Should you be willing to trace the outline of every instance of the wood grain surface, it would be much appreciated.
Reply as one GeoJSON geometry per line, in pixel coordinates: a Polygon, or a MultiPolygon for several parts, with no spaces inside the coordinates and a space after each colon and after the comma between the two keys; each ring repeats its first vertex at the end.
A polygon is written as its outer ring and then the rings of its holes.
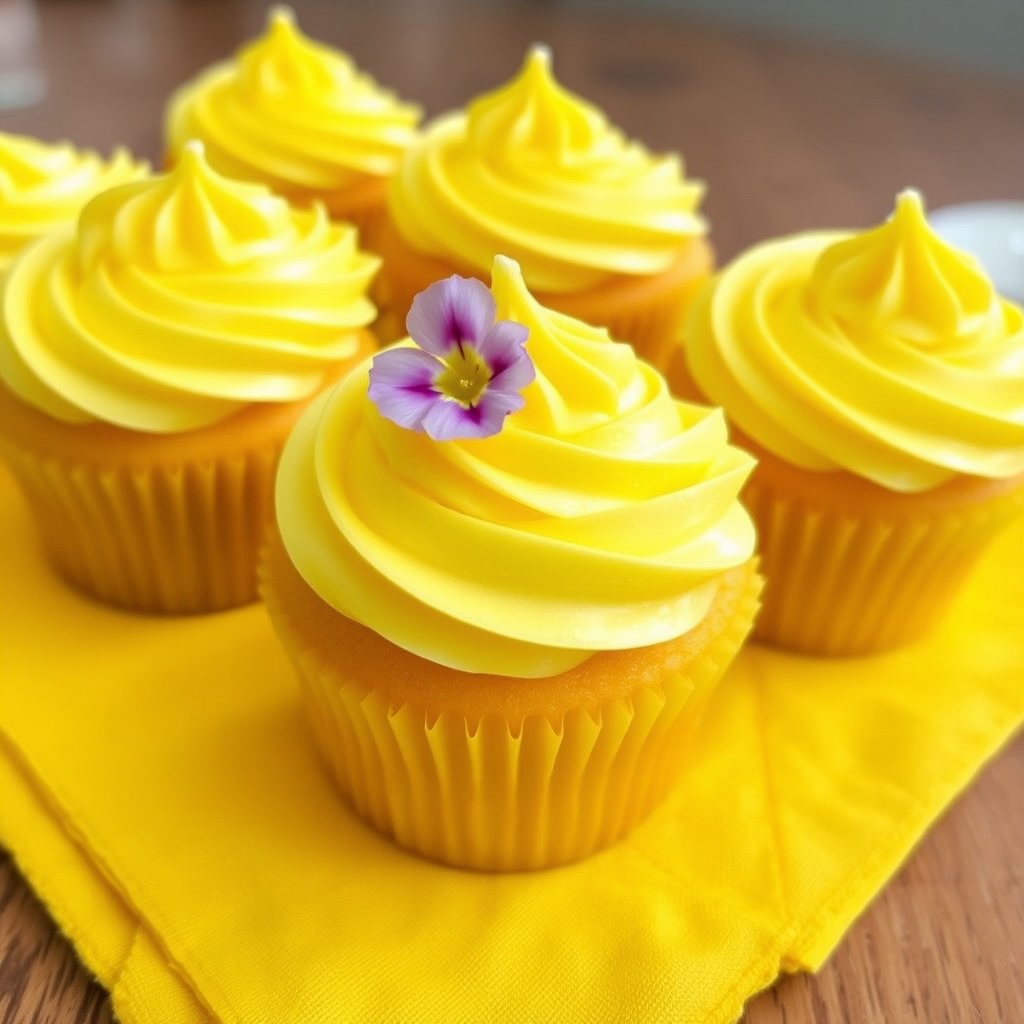
{"type": "MultiPolygon", "coordinates": [[[[1024,84],[901,62],[649,14],[594,12],[534,0],[472,5],[451,0],[381,0],[359,3],[295,2],[301,24],[309,34],[347,50],[367,70],[433,115],[509,78],[529,43],[542,39],[553,47],[559,79],[603,108],[614,122],[655,149],[681,150],[689,172],[710,184],[705,209],[722,259],[762,237],[805,228],[868,225],[887,215],[895,192],[906,184],[921,188],[932,207],[984,197],[1024,199],[1024,84]]],[[[936,827],[850,933],[819,975],[788,978],[750,1003],[744,1024],[1023,1024],[1024,1008],[1024,740],[1019,739],[998,757],[936,827]]],[[[30,110],[0,114],[0,129],[105,148],[120,142],[156,161],[161,153],[161,111],[172,87],[260,30],[265,4],[238,0],[128,3],[99,0],[40,0],[48,96],[30,110]]],[[[112,1019],[106,994],[90,980],[10,861],[0,853],[0,1024],[106,1024],[112,1019]]]]}

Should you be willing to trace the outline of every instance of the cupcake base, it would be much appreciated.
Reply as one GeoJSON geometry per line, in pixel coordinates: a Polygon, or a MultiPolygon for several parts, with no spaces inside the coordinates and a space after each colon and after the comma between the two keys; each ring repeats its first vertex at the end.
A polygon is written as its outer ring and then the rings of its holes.
{"type": "MultiPolygon", "coordinates": [[[[281,448],[295,420],[311,399],[291,403],[252,405],[210,427],[180,434],[148,435],[100,423],[80,425],[61,423],[26,404],[0,384],[0,453],[5,457],[32,512],[48,558],[62,577],[85,594],[119,607],[154,613],[184,614],[216,611],[248,603],[257,598],[256,569],[260,544],[272,511],[274,475],[281,448]]],[[[370,332],[360,331],[354,359],[331,375],[328,384],[376,348],[370,332]]]]}
{"type": "Polygon", "coordinates": [[[741,498],[757,524],[766,582],[764,608],[754,635],[759,640],[794,651],[827,656],[868,654],[903,646],[920,638],[944,615],[965,578],[993,537],[1024,509],[1024,476],[998,481],[961,478],[924,494],[900,495],[844,472],[815,474],[797,470],[738,436],[733,441],[758,456],[759,462],[741,498]]]}
{"type": "Polygon", "coordinates": [[[749,632],[761,583],[752,563],[725,575],[708,616],[696,629],[674,641],[632,651],[599,653],[571,671],[546,679],[521,679],[457,672],[412,655],[333,610],[310,589],[294,568],[277,533],[273,530],[262,563],[262,591],[274,625],[299,675],[317,744],[344,799],[365,820],[409,850],[450,865],[483,870],[530,870],[575,861],[623,837],[661,800],[686,763],[693,735],[713,688],[749,632]]]}
{"type": "MultiPolygon", "coordinates": [[[[761,566],[766,581],[762,608],[754,633],[755,640],[793,651],[823,656],[864,655],[892,649],[916,641],[939,621],[989,542],[1014,518],[1024,513],[1024,475],[996,481],[964,476],[922,493],[896,493],[848,472],[811,472],[789,465],[731,427],[732,442],[753,454],[759,460],[740,497],[757,525],[761,566]]],[[[670,369],[669,379],[673,392],[686,399],[707,402],[689,376],[680,351],[670,369]]]]}
{"type": "MultiPolygon", "coordinates": [[[[664,371],[679,340],[680,331],[692,299],[711,274],[715,257],[707,240],[698,237],[684,244],[671,267],[660,274],[647,276],[617,275],[586,291],[571,293],[532,292],[541,304],[594,325],[606,327],[614,339],[631,343],[641,357],[664,371]]],[[[454,274],[484,279],[488,272],[422,253],[407,244],[390,220],[384,218],[371,233],[370,247],[382,256],[384,263],[372,297],[381,310],[381,338],[387,342],[405,335],[404,321],[415,295],[436,281],[454,274]]]]}

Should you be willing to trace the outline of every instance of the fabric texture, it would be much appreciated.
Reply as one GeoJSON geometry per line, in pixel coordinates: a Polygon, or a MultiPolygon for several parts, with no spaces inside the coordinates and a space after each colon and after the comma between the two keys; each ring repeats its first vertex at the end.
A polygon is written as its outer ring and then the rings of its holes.
{"type": "Polygon", "coordinates": [[[149,618],[112,611],[79,597],[48,571],[9,477],[0,471],[0,838],[98,979],[112,991],[115,1011],[123,1024],[346,1024],[525,1021],[725,1024],[738,1018],[745,1000],[784,971],[816,969],[940,811],[1024,720],[1024,522],[1001,536],[941,627],[913,649],[868,659],[824,661],[748,647],[720,685],[700,733],[690,770],[664,806],[620,844],[577,865],[536,873],[489,875],[446,869],[408,855],[361,824],[338,800],[314,754],[293,674],[260,606],[192,619],[149,618]]]}

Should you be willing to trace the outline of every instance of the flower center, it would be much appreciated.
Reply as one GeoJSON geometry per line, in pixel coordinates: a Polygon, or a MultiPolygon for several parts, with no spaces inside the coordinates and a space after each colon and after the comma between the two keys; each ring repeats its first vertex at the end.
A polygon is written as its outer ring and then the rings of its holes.
{"type": "Polygon", "coordinates": [[[462,341],[444,360],[444,368],[433,381],[434,388],[446,397],[458,402],[466,408],[471,408],[480,400],[491,378],[491,372],[486,363],[472,345],[462,341]]]}

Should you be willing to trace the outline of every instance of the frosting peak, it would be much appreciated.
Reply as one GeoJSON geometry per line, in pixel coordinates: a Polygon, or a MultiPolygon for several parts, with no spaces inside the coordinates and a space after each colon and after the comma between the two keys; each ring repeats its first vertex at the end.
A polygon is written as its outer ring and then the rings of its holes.
{"type": "Polygon", "coordinates": [[[3,157],[0,167],[0,195],[7,198],[24,189],[45,183],[60,174],[72,171],[81,158],[69,144],[47,145],[35,140],[2,134],[0,138],[3,157]]]}
{"type": "Polygon", "coordinates": [[[216,173],[205,160],[202,143],[190,141],[177,164],[169,173],[136,189],[108,196],[84,210],[79,231],[79,252],[84,272],[99,258],[167,273],[232,267],[256,260],[268,250],[298,239],[295,222],[287,205],[258,185],[233,181],[216,173]]]}
{"type": "Polygon", "coordinates": [[[100,191],[142,176],[149,169],[147,164],[135,161],[122,149],[115,150],[107,162],[92,151],[81,151],[66,143],[51,145],[28,138],[0,132],[0,271],[4,270],[24,245],[59,225],[72,222],[89,199],[100,191]]]}
{"type": "Polygon", "coordinates": [[[747,561],[754,547],[753,527],[736,498],[753,460],[728,444],[722,413],[675,401],[658,371],[637,359],[631,346],[610,341],[606,332],[545,309],[528,292],[515,261],[495,259],[492,289],[499,319],[516,319],[530,330],[526,346],[537,375],[523,391],[524,407],[508,416],[499,434],[438,442],[383,418],[367,395],[367,368],[355,371],[305,413],[286,447],[278,477],[278,523],[291,560],[308,584],[335,609],[413,653],[463,671],[534,677],[558,674],[600,650],[642,647],[682,635],[703,620],[723,571],[747,561]]]}
{"type": "Polygon", "coordinates": [[[720,405],[749,437],[786,461],[812,471],[847,470],[896,492],[931,490],[959,474],[1000,479],[1024,472],[1024,310],[998,296],[974,259],[947,246],[928,226],[919,195],[909,190],[897,198],[895,212],[886,223],[860,233],[809,233],[764,243],[743,254],[721,272],[699,298],[689,322],[684,350],[691,375],[708,399],[720,405]]]}
{"type": "Polygon", "coordinates": [[[474,101],[468,108],[467,133],[476,149],[486,151],[497,144],[507,144],[507,140],[543,153],[555,155],[566,164],[571,164],[573,152],[587,152],[606,128],[604,118],[597,109],[573,96],[555,80],[552,70],[552,56],[549,47],[537,44],[529,50],[519,75],[505,87],[474,101]]]}
{"type": "Polygon", "coordinates": [[[365,89],[369,82],[358,74],[350,58],[312,41],[298,30],[293,12],[289,7],[277,6],[270,9],[265,35],[242,51],[239,57],[239,84],[256,96],[303,96],[315,99],[336,92],[342,95],[365,91],[365,98],[373,98],[373,89],[365,89]]]}
{"type": "Polygon", "coordinates": [[[466,111],[447,115],[429,125],[420,141],[409,150],[390,186],[389,207],[402,235],[415,248],[482,272],[489,270],[495,252],[506,252],[520,262],[532,288],[553,293],[585,290],[616,274],[657,274],[669,268],[686,242],[704,233],[707,227],[697,211],[704,186],[685,179],[678,156],[656,156],[615,129],[598,109],[562,87],[553,77],[549,50],[535,45],[513,81],[471,102],[466,111]]]}
{"type": "Polygon", "coordinates": [[[402,152],[413,140],[420,117],[419,107],[402,103],[359,70],[347,55],[306,38],[299,30],[290,9],[276,6],[269,14],[265,34],[239,49],[234,61],[216,64],[174,93],[167,110],[167,135],[172,154],[178,158],[189,138],[203,139],[210,162],[218,169],[239,178],[270,183],[279,191],[330,192],[392,174],[402,152]]]}
{"type": "Polygon", "coordinates": [[[536,369],[535,381],[526,389],[526,407],[516,414],[518,424],[525,428],[550,432],[559,437],[576,435],[595,425],[612,420],[638,398],[635,391],[644,378],[638,373],[636,356],[627,345],[611,342],[605,331],[585,326],[579,321],[545,308],[527,290],[518,263],[500,254],[493,261],[491,290],[495,300],[498,318],[522,323],[529,331],[528,351],[536,369]]]}
{"type": "Polygon", "coordinates": [[[818,258],[805,288],[820,314],[831,316],[859,333],[865,331],[897,337],[911,344],[953,350],[965,344],[971,346],[973,337],[994,311],[995,290],[972,256],[959,253],[940,239],[929,227],[920,194],[910,189],[898,195],[894,214],[882,226],[828,246],[818,258]]]}
{"type": "Polygon", "coordinates": [[[224,178],[206,164],[201,145],[191,145],[173,171],[103,192],[84,209],[77,230],[55,231],[15,263],[6,282],[0,326],[0,378],[25,401],[68,423],[99,420],[134,430],[161,433],[196,429],[224,418],[246,403],[299,400],[318,390],[328,369],[354,355],[361,345],[355,332],[372,321],[376,311],[365,295],[379,260],[357,250],[355,228],[331,223],[322,207],[300,212],[264,187],[224,178]]]}

